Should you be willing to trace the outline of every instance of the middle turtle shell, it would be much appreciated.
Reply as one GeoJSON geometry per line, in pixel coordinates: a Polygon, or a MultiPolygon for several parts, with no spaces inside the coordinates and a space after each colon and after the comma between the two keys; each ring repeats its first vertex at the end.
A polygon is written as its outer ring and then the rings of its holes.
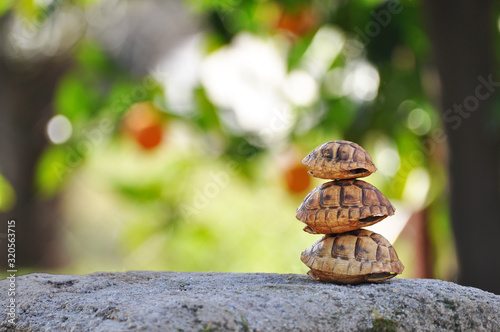
{"type": "Polygon", "coordinates": [[[377,223],[385,218],[394,214],[395,209],[389,201],[376,187],[362,180],[349,179],[347,180],[338,180],[327,182],[316,188],[308,194],[296,212],[296,218],[306,224],[304,231],[314,234],[319,234],[342,233],[357,229],[377,223]]]}

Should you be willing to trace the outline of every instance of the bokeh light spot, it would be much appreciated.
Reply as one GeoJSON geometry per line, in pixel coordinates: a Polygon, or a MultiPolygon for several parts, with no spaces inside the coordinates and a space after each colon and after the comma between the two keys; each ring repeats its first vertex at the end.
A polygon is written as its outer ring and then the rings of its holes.
{"type": "Polygon", "coordinates": [[[365,62],[357,62],[346,68],[347,72],[343,86],[344,90],[348,93],[351,98],[363,101],[371,101],[377,96],[380,79],[377,70],[371,65],[365,62]]]}
{"type": "Polygon", "coordinates": [[[316,82],[311,75],[304,71],[297,70],[290,73],[286,81],[284,89],[287,96],[289,100],[293,103],[298,106],[309,106],[313,104],[318,98],[318,87],[316,82]]]}
{"type": "Polygon", "coordinates": [[[345,91],[343,89],[344,74],[342,68],[335,68],[326,73],[324,77],[324,89],[327,96],[337,98],[341,97],[345,95],[345,91]]]}
{"type": "Polygon", "coordinates": [[[400,160],[398,152],[394,149],[389,147],[385,147],[377,154],[376,163],[380,172],[387,176],[391,176],[395,175],[400,165],[400,160]]]}
{"type": "Polygon", "coordinates": [[[414,132],[419,135],[424,135],[428,133],[431,128],[432,121],[430,116],[427,112],[420,108],[416,108],[409,113],[407,121],[409,128],[414,132]]]}
{"type": "Polygon", "coordinates": [[[47,129],[47,134],[49,138],[52,142],[56,144],[60,144],[64,143],[71,137],[72,131],[72,127],[71,123],[65,116],[61,115],[56,115],[48,122],[47,129]]]}
{"type": "Polygon", "coordinates": [[[387,176],[394,176],[398,170],[400,166],[400,158],[396,147],[393,142],[388,139],[384,137],[376,140],[375,147],[374,160],[378,170],[383,174],[387,176]]]}
{"type": "Polygon", "coordinates": [[[430,188],[430,177],[427,171],[424,168],[420,167],[411,171],[407,179],[402,196],[404,201],[412,207],[414,211],[420,210],[423,206],[427,197],[428,192],[430,188]]]}

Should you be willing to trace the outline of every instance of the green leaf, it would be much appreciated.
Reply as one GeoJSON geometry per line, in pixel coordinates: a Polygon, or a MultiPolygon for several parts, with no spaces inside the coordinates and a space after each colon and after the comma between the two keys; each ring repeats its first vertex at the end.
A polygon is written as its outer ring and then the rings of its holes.
{"type": "Polygon", "coordinates": [[[38,191],[42,196],[50,198],[57,195],[66,183],[67,175],[71,174],[75,167],[78,166],[81,161],[81,157],[72,153],[67,146],[51,146],[45,150],[39,160],[35,172],[35,185],[38,191]]]}
{"type": "Polygon", "coordinates": [[[76,58],[80,65],[84,67],[86,71],[91,70],[103,73],[110,73],[114,71],[116,65],[112,63],[109,57],[98,44],[90,41],[84,41],[77,51],[76,58]]]}
{"type": "Polygon", "coordinates": [[[220,131],[221,129],[218,113],[213,105],[207,97],[203,89],[197,89],[195,92],[195,97],[197,104],[197,108],[199,113],[194,117],[194,121],[202,130],[207,131],[213,130],[220,131]]]}
{"type": "Polygon", "coordinates": [[[89,118],[94,113],[96,105],[95,96],[91,89],[84,83],[82,79],[75,74],[69,74],[61,80],[55,98],[55,108],[57,113],[64,115],[72,122],[77,122],[89,118]]]}
{"type": "Polygon", "coordinates": [[[143,184],[131,183],[115,183],[114,187],[121,195],[135,202],[146,202],[159,201],[162,197],[163,187],[161,183],[147,183],[143,184]]]}
{"type": "Polygon", "coordinates": [[[0,174],[0,211],[1,211],[5,212],[10,210],[14,205],[16,200],[16,195],[14,190],[10,183],[0,174]]]}
{"type": "Polygon", "coordinates": [[[11,9],[14,3],[14,1],[12,0],[4,0],[0,2],[0,17],[4,15],[7,11],[11,9]]]}

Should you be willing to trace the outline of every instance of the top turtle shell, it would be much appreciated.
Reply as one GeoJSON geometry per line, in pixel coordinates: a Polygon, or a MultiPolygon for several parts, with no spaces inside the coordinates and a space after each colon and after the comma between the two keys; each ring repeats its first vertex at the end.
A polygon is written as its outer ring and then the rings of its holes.
{"type": "Polygon", "coordinates": [[[340,140],[325,143],[319,146],[303,159],[302,163],[306,165],[309,169],[308,173],[315,177],[325,179],[347,179],[365,177],[373,173],[377,170],[369,154],[359,145],[350,141],[340,140]]]}

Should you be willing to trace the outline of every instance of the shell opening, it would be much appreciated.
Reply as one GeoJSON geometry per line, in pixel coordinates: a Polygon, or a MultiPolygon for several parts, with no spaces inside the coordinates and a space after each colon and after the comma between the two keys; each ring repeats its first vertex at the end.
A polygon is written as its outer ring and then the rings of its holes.
{"type": "Polygon", "coordinates": [[[309,270],[307,273],[308,276],[317,281],[321,280],[320,279],[317,275],[316,276],[312,270],[309,270]]]}
{"type": "Polygon", "coordinates": [[[375,223],[382,220],[387,216],[383,215],[372,215],[374,216],[364,217],[366,218],[361,218],[359,221],[360,224],[367,223],[375,223]]]}
{"type": "Polygon", "coordinates": [[[304,231],[311,234],[319,234],[315,231],[309,226],[307,226],[303,228],[303,232],[304,231]]]}
{"type": "Polygon", "coordinates": [[[376,273],[370,274],[366,276],[366,280],[370,282],[382,281],[383,280],[395,277],[398,274],[394,272],[384,272],[382,273],[376,273]]]}
{"type": "Polygon", "coordinates": [[[368,170],[364,168],[358,168],[348,171],[352,174],[359,174],[363,173],[368,172],[368,170]]]}

